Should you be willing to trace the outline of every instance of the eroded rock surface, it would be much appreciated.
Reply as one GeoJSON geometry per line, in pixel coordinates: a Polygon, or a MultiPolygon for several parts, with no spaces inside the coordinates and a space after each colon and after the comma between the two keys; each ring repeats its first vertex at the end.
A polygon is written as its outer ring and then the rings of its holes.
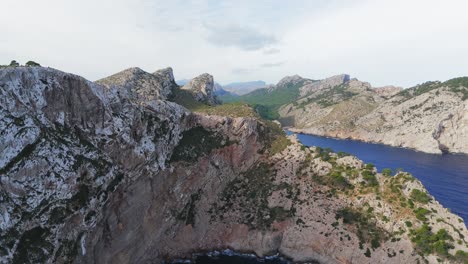
{"type": "Polygon", "coordinates": [[[286,120],[292,131],[341,138],[346,138],[410,148],[430,153],[440,153],[444,152],[459,153],[468,153],[467,119],[468,114],[466,109],[468,89],[463,83],[463,78],[453,79],[444,83],[436,82],[423,84],[407,90],[391,86],[379,88],[374,88],[368,83],[353,79],[334,78],[339,82],[343,80],[342,85],[334,82],[330,85],[324,85],[330,83],[328,79],[313,84],[316,89],[306,89],[305,85],[300,91],[307,91],[304,96],[293,103],[282,106],[279,110],[281,117],[286,120]]]}
{"type": "Polygon", "coordinates": [[[182,89],[190,91],[194,96],[197,101],[205,103],[212,105],[220,104],[220,102],[217,98],[215,94],[214,87],[214,81],[213,76],[207,73],[201,75],[190,80],[187,84],[182,87],[182,89]]]}
{"type": "MultiPolygon", "coordinates": [[[[280,253],[296,261],[318,261],[322,263],[414,263],[426,261],[433,263],[462,261],[467,248],[468,232],[462,220],[449,212],[430,196],[418,180],[402,172],[393,177],[381,175],[370,165],[343,153],[337,154],[315,147],[306,148],[293,137],[287,138],[276,124],[254,117],[228,117],[191,112],[177,104],[159,99],[167,81],[172,79],[168,70],[153,74],[164,79],[154,86],[145,81],[133,80],[136,85],[129,84],[127,75],[98,83],[92,83],[78,76],[47,68],[19,68],[0,69],[0,261],[4,263],[154,263],[189,257],[195,252],[229,248],[238,251],[253,252],[259,256],[280,253]]],[[[455,128],[443,122],[439,139],[442,143],[445,133],[455,128]]],[[[137,70],[130,70],[130,79],[141,73],[144,79],[152,77],[137,70]]],[[[353,88],[367,91],[366,84],[358,85],[353,88]]],[[[216,113],[217,108],[211,107],[209,113],[216,113]]],[[[451,119],[458,120],[461,115],[453,115],[451,119]]]]}

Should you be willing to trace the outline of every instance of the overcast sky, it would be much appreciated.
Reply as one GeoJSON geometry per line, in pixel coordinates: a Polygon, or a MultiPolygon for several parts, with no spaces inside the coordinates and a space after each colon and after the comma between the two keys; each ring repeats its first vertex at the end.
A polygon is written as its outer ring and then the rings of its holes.
{"type": "Polygon", "coordinates": [[[0,22],[0,64],[7,64],[13,58],[23,63],[31,59],[45,65],[81,75],[91,80],[96,80],[129,67],[137,66],[149,72],[168,66],[173,67],[176,79],[190,78],[205,72],[213,74],[217,82],[224,83],[238,81],[263,80],[269,83],[275,83],[284,76],[295,74],[314,79],[319,79],[342,73],[348,73],[361,80],[368,81],[375,86],[391,84],[407,87],[429,80],[444,80],[455,77],[468,75],[468,0],[296,0],[238,0],[234,1],[208,0],[26,0],[0,0],[1,7],[0,22]]]}

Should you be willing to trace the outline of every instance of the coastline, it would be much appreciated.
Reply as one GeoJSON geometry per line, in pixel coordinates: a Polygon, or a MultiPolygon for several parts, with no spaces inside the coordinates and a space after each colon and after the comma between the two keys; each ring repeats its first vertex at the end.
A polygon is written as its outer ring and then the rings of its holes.
{"type": "Polygon", "coordinates": [[[382,141],[368,140],[361,138],[357,138],[349,136],[335,136],[339,134],[337,134],[334,136],[327,134],[323,134],[310,132],[305,129],[301,129],[293,127],[285,126],[284,125],[283,130],[298,134],[309,135],[340,140],[349,140],[378,145],[382,145],[396,148],[412,150],[418,152],[427,154],[440,155],[463,155],[468,156],[468,153],[464,152],[442,152],[444,151],[435,152],[425,151],[421,149],[413,147],[410,147],[393,144],[386,143],[382,141]]]}

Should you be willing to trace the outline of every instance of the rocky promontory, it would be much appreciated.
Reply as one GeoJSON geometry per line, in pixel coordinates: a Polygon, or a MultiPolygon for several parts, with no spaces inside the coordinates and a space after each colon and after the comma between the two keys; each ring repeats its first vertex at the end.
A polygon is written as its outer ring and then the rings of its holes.
{"type": "MultiPolygon", "coordinates": [[[[193,253],[227,248],[263,256],[279,253],[295,261],[327,263],[462,263],[468,260],[468,231],[463,220],[442,207],[424,188],[419,181],[406,172],[378,173],[375,167],[345,153],[336,153],[316,147],[306,148],[293,137],[287,137],[277,124],[261,119],[255,111],[245,104],[207,105],[193,112],[181,105],[164,99],[170,85],[171,93],[178,93],[180,88],[172,85],[172,77],[167,70],[153,74],[131,69],[94,83],[75,75],[44,67],[9,67],[0,71],[0,263],[163,263],[178,259],[190,259],[193,253]]],[[[443,125],[444,131],[452,131],[456,126],[443,125]]],[[[463,115],[452,115],[453,120],[464,119],[463,115]]],[[[438,137],[443,140],[445,132],[438,137]]]]}
{"type": "Polygon", "coordinates": [[[468,87],[467,78],[458,78],[443,82],[430,82],[411,88],[403,90],[397,87],[390,86],[378,88],[374,88],[368,83],[353,78],[338,85],[330,86],[327,79],[313,84],[316,89],[301,89],[309,92],[292,103],[281,106],[278,111],[285,125],[290,126],[292,131],[339,138],[361,140],[367,142],[381,143],[393,146],[410,148],[430,153],[468,153],[468,113],[467,109],[468,87]]]}
{"type": "Polygon", "coordinates": [[[220,102],[217,98],[215,94],[214,87],[214,81],[213,76],[207,73],[201,75],[192,79],[185,85],[181,88],[191,92],[194,96],[197,101],[205,103],[212,105],[220,104],[220,102]]]}

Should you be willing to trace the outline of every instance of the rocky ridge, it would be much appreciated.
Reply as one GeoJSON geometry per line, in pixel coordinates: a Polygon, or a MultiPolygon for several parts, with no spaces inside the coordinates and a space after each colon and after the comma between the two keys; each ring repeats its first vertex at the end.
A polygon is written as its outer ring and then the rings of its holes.
{"type": "MultiPolygon", "coordinates": [[[[466,261],[468,232],[462,220],[449,212],[430,196],[418,180],[401,171],[394,177],[376,172],[374,167],[344,153],[337,154],[318,148],[306,148],[293,137],[286,138],[278,125],[254,117],[232,117],[194,113],[179,105],[158,98],[165,86],[163,79],[158,86],[145,86],[151,93],[142,92],[141,86],[128,86],[128,82],[107,81],[106,85],[90,82],[78,76],[48,68],[34,67],[19,67],[0,70],[0,254],[0,263],[157,263],[190,257],[193,252],[228,248],[238,251],[253,252],[259,256],[278,252],[296,261],[318,261],[322,263],[413,263],[426,260],[431,263],[466,261]]],[[[229,110],[239,114],[238,110],[221,105],[209,108],[211,113],[229,110]]],[[[148,74],[140,73],[146,80],[148,74]]]]}
{"type": "Polygon", "coordinates": [[[350,80],[350,76],[346,74],[343,74],[339,75],[333,76],[317,82],[307,83],[302,87],[300,89],[300,96],[304,96],[313,92],[333,87],[344,84],[350,80]]]}
{"type": "Polygon", "coordinates": [[[190,91],[194,96],[197,101],[205,103],[212,105],[220,104],[220,102],[215,94],[215,90],[213,76],[207,73],[206,73],[194,78],[182,87],[182,89],[190,91]]]}
{"type": "Polygon", "coordinates": [[[379,143],[395,146],[411,148],[430,153],[440,153],[444,152],[459,153],[468,153],[468,139],[467,135],[468,125],[466,121],[468,114],[466,110],[468,87],[463,78],[457,78],[444,83],[440,82],[427,83],[407,90],[396,87],[373,88],[370,84],[356,79],[351,79],[335,86],[321,86],[319,81],[315,86],[320,89],[307,89],[307,95],[292,103],[281,106],[279,112],[284,124],[292,127],[291,131],[341,138],[347,138],[379,143]]]}
{"type": "Polygon", "coordinates": [[[135,67],[136,68],[130,68],[110,76],[97,81],[95,82],[110,88],[117,87],[125,88],[129,94],[138,95],[149,100],[166,100],[169,96],[174,86],[176,86],[174,79],[172,68],[166,68],[158,71],[152,74],[146,72],[139,68],[135,67]]]}

